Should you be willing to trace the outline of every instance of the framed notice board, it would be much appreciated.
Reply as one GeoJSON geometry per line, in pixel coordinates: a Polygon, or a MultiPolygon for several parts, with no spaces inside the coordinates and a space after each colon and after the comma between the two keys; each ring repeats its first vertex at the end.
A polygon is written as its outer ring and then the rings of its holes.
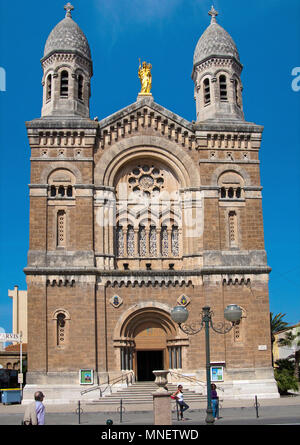
{"type": "Polygon", "coordinates": [[[223,373],[223,366],[211,366],[211,382],[220,382],[224,380],[223,373]]]}
{"type": "Polygon", "coordinates": [[[94,374],[92,369],[81,369],[79,372],[79,383],[82,385],[92,385],[94,382],[94,374]]]}

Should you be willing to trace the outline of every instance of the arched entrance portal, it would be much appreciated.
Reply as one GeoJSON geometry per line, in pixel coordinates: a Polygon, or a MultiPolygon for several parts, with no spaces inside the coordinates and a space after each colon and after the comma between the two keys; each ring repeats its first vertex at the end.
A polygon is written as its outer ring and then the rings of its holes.
{"type": "Polygon", "coordinates": [[[147,381],[154,380],[155,377],[152,371],[160,369],[168,369],[174,367],[181,368],[181,352],[180,339],[176,337],[176,329],[170,317],[169,308],[156,307],[155,303],[150,303],[151,306],[145,307],[138,309],[136,307],[124,314],[120,324],[119,339],[115,339],[115,345],[120,348],[120,362],[121,370],[134,370],[137,381],[147,381]]]}
{"type": "Polygon", "coordinates": [[[166,353],[167,349],[167,337],[165,329],[164,329],[153,321],[144,322],[138,329],[134,337],[135,345],[135,372],[138,381],[154,380],[153,370],[166,369],[168,365],[166,353]]]}

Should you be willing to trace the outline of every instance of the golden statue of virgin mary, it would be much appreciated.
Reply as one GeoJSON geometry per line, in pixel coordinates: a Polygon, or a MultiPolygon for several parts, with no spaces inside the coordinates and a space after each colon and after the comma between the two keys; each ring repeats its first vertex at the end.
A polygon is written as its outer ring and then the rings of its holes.
{"type": "Polygon", "coordinates": [[[141,90],[139,94],[140,95],[153,95],[151,94],[152,82],[152,75],[151,73],[152,65],[145,62],[142,63],[142,66],[139,58],[139,66],[138,75],[141,82],[141,90]]]}

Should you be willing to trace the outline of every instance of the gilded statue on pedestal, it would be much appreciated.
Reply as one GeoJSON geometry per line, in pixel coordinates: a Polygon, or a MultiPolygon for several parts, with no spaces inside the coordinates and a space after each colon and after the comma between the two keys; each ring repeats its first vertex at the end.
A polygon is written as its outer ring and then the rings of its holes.
{"type": "Polygon", "coordinates": [[[139,61],[139,66],[138,75],[140,79],[141,83],[141,90],[140,95],[151,95],[152,81],[152,76],[151,72],[152,66],[151,64],[148,64],[144,61],[141,66],[140,58],[139,61]]]}

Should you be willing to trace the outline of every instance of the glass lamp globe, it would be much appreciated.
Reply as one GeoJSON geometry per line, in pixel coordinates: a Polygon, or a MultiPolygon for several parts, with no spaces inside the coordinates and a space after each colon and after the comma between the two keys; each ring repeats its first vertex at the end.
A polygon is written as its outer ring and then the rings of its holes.
{"type": "Polygon", "coordinates": [[[231,304],[227,306],[224,311],[224,315],[225,319],[231,322],[236,322],[240,320],[242,316],[242,310],[238,305],[234,304],[231,304]]]}
{"type": "Polygon", "coordinates": [[[185,307],[181,306],[175,306],[171,311],[171,317],[174,322],[178,324],[180,324],[184,323],[187,319],[189,314],[187,309],[185,307]]]}

